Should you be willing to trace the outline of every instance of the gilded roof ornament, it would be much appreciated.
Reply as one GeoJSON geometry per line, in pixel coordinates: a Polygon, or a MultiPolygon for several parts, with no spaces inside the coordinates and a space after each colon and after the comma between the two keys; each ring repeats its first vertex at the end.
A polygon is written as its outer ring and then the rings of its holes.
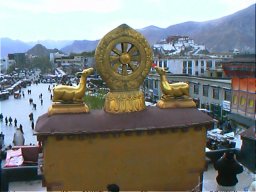
{"type": "Polygon", "coordinates": [[[87,105],[83,102],[83,98],[85,94],[86,88],[86,82],[88,75],[93,74],[91,73],[95,70],[92,68],[87,68],[89,69],[85,69],[81,72],[77,73],[77,75],[81,76],[79,84],[77,86],[59,85],[55,86],[53,90],[53,102],[52,106],[48,109],[48,115],[51,115],[61,113],[78,113],[89,112],[89,109],[87,105]]]}
{"type": "Polygon", "coordinates": [[[179,108],[192,107],[196,107],[196,105],[192,98],[189,95],[189,86],[188,84],[183,82],[173,83],[170,84],[167,79],[165,70],[164,69],[159,67],[155,67],[155,69],[160,76],[160,86],[162,93],[163,94],[161,98],[157,103],[157,107],[162,108],[179,108]]]}
{"type": "Polygon", "coordinates": [[[144,95],[139,89],[140,86],[149,72],[152,64],[152,51],[146,39],[138,32],[125,24],[123,24],[106,34],[101,40],[98,45],[95,53],[96,65],[97,71],[110,89],[110,92],[106,96],[105,105],[104,107],[105,111],[112,113],[116,113],[140,111],[145,109],[144,95]]]}

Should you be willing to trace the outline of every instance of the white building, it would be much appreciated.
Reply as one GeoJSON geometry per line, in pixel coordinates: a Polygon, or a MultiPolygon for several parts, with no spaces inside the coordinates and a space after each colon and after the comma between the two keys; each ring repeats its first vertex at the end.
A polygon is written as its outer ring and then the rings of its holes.
{"type": "Polygon", "coordinates": [[[159,51],[163,54],[168,55],[198,55],[203,52],[207,51],[205,46],[203,45],[201,45],[195,44],[193,39],[191,39],[187,36],[170,36],[165,39],[153,45],[153,49],[154,51],[158,50],[159,51]]]}
{"type": "MultiPolygon", "coordinates": [[[[212,58],[208,56],[189,56],[191,57],[185,56],[166,56],[164,57],[154,57],[154,63],[159,67],[163,68],[173,74],[186,74],[196,76],[217,76],[221,77],[222,75],[223,74],[217,75],[212,75],[208,72],[217,70],[219,67],[218,63],[222,60],[218,58],[212,58]]],[[[220,72],[222,73],[222,69],[220,72]]]]}

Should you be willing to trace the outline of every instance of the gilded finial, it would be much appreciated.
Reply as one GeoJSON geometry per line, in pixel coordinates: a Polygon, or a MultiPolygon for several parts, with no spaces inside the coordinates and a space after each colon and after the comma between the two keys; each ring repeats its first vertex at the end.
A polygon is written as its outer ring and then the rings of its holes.
{"type": "Polygon", "coordinates": [[[183,82],[173,83],[170,84],[167,79],[165,70],[164,69],[159,67],[155,67],[155,69],[160,76],[160,87],[162,92],[162,96],[160,100],[157,102],[157,106],[160,108],[177,108],[192,107],[196,107],[196,105],[194,101],[189,96],[189,86],[188,84],[183,82]]]}

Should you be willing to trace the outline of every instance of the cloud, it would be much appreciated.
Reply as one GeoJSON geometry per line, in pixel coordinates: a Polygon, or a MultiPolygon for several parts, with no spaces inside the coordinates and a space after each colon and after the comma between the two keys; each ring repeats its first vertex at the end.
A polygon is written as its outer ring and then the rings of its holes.
{"type": "Polygon", "coordinates": [[[115,11],[119,9],[121,5],[119,0],[96,0],[98,1],[92,0],[71,0],[73,1],[65,0],[10,0],[8,1],[1,1],[0,3],[1,9],[5,9],[30,12],[37,13],[58,13],[79,12],[85,12],[83,11],[92,12],[99,12],[104,13],[111,12],[115,11]]]}

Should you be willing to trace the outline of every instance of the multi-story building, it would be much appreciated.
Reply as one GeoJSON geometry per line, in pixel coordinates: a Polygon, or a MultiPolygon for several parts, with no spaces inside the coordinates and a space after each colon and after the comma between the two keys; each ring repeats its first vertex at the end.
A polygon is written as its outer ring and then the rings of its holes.
{"type": "Polygon", "coordinates": [[[56,67],[62,67],[63,70],[68,74],[72,73],[74,71],[80,71],[84,68],[87,61],[87,58],[83,56],[70,55],[66,55],[58,53],[55,53],[50,55],[50,62],[56,67]]]}
{"type": "Polygon", "coordinates": [[[183,56],[179,56],[175,55],[177,56],[158,56],[154,57],[154,61],[155,65],[161,67],[174,74],[186,74],[196,76],[202,76],[219,77],[219,78],[223,77],[223,71],[221,65],[221,59],[219,58],[213,58],[209,56],[205,55],[183,56]]]}
{"type": "Polygon", "coordinates": [[[15,64],[17,66],[15,67],[21,68],[25,68],[26,66],[26,57],[25,53],[14,53],[12,54],[8,54],[8,66],[13,65],[11,64],[15,64]]]}
{"type": "Polygon", "coordinates": [[[235,126],[239,128],[248,128],[255,125],[256,113],[256,78],[255,74],[256,68],[255,55],[248,55],[240,56],[238,55],[232,59],[225,61],[223,64],[224,71],[226,75],[232,78],[232,96],[231,109],[231,113],[229,117],[235,126]]]}
{"type": "MultiPolygon", "coordinates": [[[[167,73],[166,75],[168,80],[170,83],[181,82],[185,82],[189,83],[190,87],[190,95],[196,103],[198,108],[204,108],[210,110],[217,119],[225,119],[227,115],[230,111],[231,91],[231,79],[221,79],[209,77],[202,77],[186,75],[179,74],[175,74],[167,73]]],[[[159,75],[155,72],[152,71],[148,76],[145,82],[144,87],[145,93],[147,98],[151,101],[155,102],[161,98],[160,79],[159,75]]]]}

